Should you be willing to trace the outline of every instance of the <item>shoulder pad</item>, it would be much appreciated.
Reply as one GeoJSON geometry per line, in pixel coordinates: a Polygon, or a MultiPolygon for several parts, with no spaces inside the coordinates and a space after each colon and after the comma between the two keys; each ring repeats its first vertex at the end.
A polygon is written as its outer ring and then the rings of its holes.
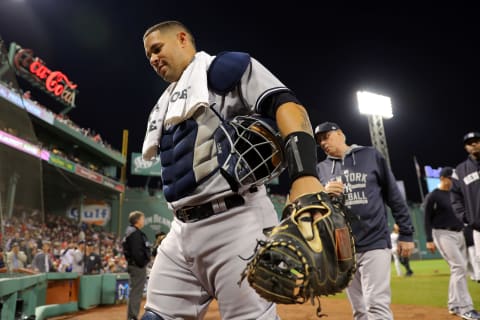
{"type": "Polygon", "coordinates": [[[226,51],[218,54],[211,63],[207,75],[208,85],[211,90],[218,94],[224,95],[234,89],[236,85],[240,82],[241,78],[250,62],[250,54],[243,52],[238,52],[226,51]]]}

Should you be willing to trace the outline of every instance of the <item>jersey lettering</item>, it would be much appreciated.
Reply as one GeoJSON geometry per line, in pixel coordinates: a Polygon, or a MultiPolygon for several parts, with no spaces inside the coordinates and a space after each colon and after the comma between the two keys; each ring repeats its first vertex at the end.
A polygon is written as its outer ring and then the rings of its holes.
{"type": "Polygon", "coordinates": [[[480,176],[478,170],[477,172],[473,172],[466,176],[465,176],[463,180],[466,185],[470,185],[469,184],[476,181],[480,179],[480,176]]]}
{"type": "Polygon", "coordinates": [[[176,91],[171,95],[170,102],[175,102],[179,99],[187,99],[187,89],[183,89],[182,91],[176,91]]]}

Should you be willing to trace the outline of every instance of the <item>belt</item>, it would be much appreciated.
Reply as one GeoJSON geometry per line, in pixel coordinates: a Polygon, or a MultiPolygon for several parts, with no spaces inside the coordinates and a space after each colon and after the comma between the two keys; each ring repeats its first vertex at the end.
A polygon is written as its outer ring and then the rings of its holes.
{"type": "Polygon", "coordinates": [[[463,228],[461,227],[441,227],[443,228],[439,228],[437,229],[452,231],[458,232],[463,230],[463,228]]]}
{"type": "Polygon", "coordinates": [[[181,221],[186,223],[190,223],[195,222],[226,211],[232,208],[237,207],[242,205],[246,202],[243,197],[237,194],[229,196],[196,206],[185,207],[175,211],[175,216],[181,221]]]}

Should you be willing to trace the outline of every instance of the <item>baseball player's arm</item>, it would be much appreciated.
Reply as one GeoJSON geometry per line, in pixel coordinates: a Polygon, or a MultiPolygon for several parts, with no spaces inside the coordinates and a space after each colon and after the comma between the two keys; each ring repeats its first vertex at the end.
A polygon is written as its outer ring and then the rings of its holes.
{"type": "Polygon", "coordinates": [[[455,172],[452,176],[452,186],[450,192],[450,196],[452,207],[456,216],[460,221],[465,222],[466,222],[465,211],[465,200],[463,194],[461,190],[460,185],[461,182],[459,181],[456,173],[455,172]]]}
{"type": "Polygon", "coordinates": [[[431,193],[426,196],[424,203],[424,224],[426,239],[426,247],[429,252],[434,253],[436,249],[435,245],[433,241],[432,232],[432,228],[431,224],[432,218],[434,215],[434,210],[433,205],[435,201],[432,193],[431,193]]]}
{"type": "MultiPolygon", "coordinates": [[[[276,121],[281,135],[285,139],[297,133],[303,134],[303,136],[308,138],[305,134],[310,135],[313,142],[313,148],[311,144],[299,144],[296,146],[300,148],[298,155],[302,156],[297,158],[298,161],[305,162],[300,164],[310,166],[313,158],[313,171],[313,175],[309,171],[303,175],[301,174],[292,181],[289,196],[290,201],[293,201],[303,194],[316,193],[324,190],[323,186],[316,175],[316,147],[310,120],[307,112],[303,106],[292,102],[287,102],[278,107],[276,114],[276,121]]],[[[292,168],[294,161],[289,161],[288,167],[290,172],[299,168],[292,168]]],[[[311,168],[304,168],[307,170],[312,171],[311,168]]]]}

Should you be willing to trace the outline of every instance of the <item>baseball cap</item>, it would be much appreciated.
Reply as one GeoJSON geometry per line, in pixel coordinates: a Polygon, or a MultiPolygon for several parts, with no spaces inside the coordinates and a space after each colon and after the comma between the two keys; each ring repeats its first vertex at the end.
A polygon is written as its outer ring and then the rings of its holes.
{"type": "Polygon", "coordinates": [[[480,132],[470,132],[466,134],[465,134],[463,138],[464,144],[467,144],[467,140],[468,141],[472,139],[480,139],[480,132]]]}
{"type": "Polygon", "coordinates": [[[79,244],[84,244],[85,242],[85,240],[80,240],[76,243],[78,244],[81,245],[79,244]]]}
{"type": "Polygon", "coordinates": [[[340,128],[336,123],[332,122],[324,122],[316,126],[315,131],[315,135],[326,132],[335,130],[339,130],[340,128]]]}
{"type": "Polygon", "coordinates": [[[88,246],[93,246],[94,245],[92,241],[89,241],[85,244],[88,246]]]}
{"type": "Polygon", "coordinates": [[[445,167],[441,169],[440,173],[440,177],[442,177],[451,178],[451,177],[453,173],[453,168],[451,167],[445,167]]]}

